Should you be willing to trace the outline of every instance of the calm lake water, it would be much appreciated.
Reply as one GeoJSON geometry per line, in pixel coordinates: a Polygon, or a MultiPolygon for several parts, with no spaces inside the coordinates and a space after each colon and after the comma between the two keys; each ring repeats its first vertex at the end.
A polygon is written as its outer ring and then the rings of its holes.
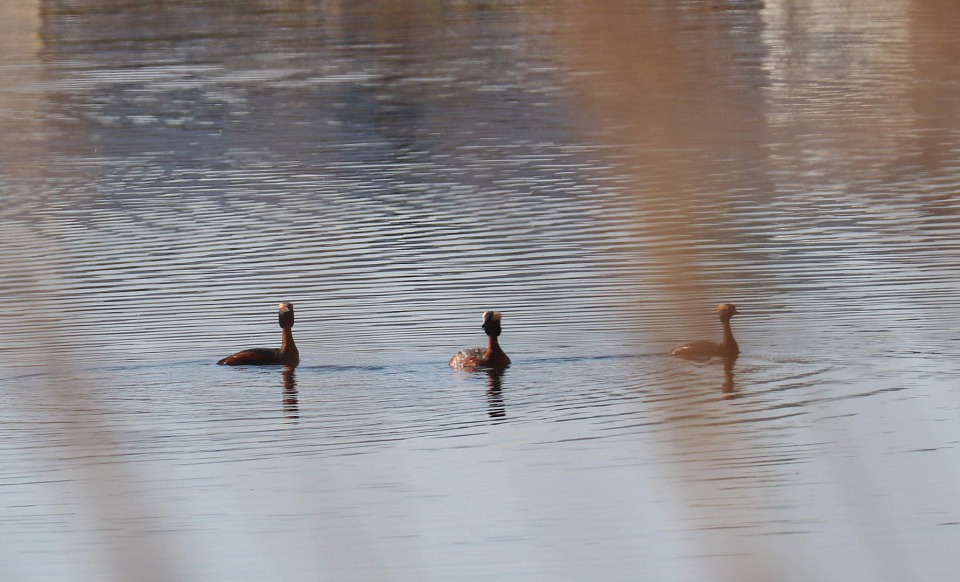
{"type": "Polygon", "coordinates": [[[949,0],[622,1],[605,4],[557,1],[201,1],[146,3],[42,0],[0,3],[0,517],[0,577],[4,580],[410,580],[747,580],[948,580],[960,573],[960,182],[960,13],[949,0]],[[244,347],[280,345],[276,303],[296,304],[300,368],[228,368],[213,363],[244,347]],[[502,343],[514,363],[502,376],[450,371],[445,362],[459,349],[484,343],[480,315],[487,308],[504,311],[502,343]],[[720,339],[715,305],[737,303],[734,331],[744,352],[733,367],[670,358],[669,349],[691,338],[720,339]]]}

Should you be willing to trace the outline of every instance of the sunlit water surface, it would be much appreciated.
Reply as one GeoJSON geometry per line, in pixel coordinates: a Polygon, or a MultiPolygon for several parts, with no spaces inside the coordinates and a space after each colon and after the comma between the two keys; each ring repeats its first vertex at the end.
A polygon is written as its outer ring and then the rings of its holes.
{"type": "Polygon", "coordinates": [[[6,7],[0,64],[0,225],[0,575],[5,580],[760,580],[943,580],[960,571],[960,394],[960,200],[960,15],[949,2],[703,2],[625,2],[606,12],[565,2],[358,3],[210,2],[187,3],[43,2],[6,7]],[[298,369],[218,367],[213,362],[243,347],[279,345],[276,302],[297,304],[298,369]],[[515,363],[502,375],[450,371],[445,362],[457,349],[483,343],[479,314],[488,308],[504,311],[502,343],[515,363]],[[714,306],[733,301],[742,313],[732,322],[743,353],[733,367],[671,359],[669,348],[689,338],[720,338],[714,306]]]}

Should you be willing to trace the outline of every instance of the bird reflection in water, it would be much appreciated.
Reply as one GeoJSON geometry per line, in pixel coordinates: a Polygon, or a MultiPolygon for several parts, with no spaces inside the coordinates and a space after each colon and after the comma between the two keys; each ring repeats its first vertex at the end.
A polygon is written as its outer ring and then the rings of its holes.
{"type": "Polygon", "coordinates": [[[488,413],[491,419],[501,419],[506,417],[505,405],[502,392],[502,380],[505,370],[491,368],[486,370],[489,384],[487,393],[488,407],[488,413]]]}
{"type": "Polygon", "coordinates": [[[298,392],[296,386],[295,368],[291,367],[286,367],[282,373],[283,381],[283,407],[284,415],[292,421],[296,422],[299,418],[299,413],[298,392]]]}
{"type": "Polygon", "coordinates": [[[724,378],[722,387],[723,399],[731,399],[736,398],[736,394],[737,392],[734,377],[734,368],[738,357],[737,355],[727,357],[723,357],[724,378]]]}

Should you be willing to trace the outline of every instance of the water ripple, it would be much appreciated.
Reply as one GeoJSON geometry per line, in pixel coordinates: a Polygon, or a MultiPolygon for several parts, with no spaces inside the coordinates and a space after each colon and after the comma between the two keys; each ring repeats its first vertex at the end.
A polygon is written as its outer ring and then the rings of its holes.
{"type": "MultiPolygon", "coordinates": [[[[459,565],[459,548],[504,547],[526,538],[564,554],[541,578],[580,578],[621,568],[634,540],[661,540],[656,555],[695,556],[704,571],[724,571],[701,547],[728,558],[761,535],[801,533],[819,555],[840,547],[861,567],[860,551],[895,556],[929,521],[952,524],[948,485],[957,409],[960,215],[955,67],[929,39],[954,39],[957,31],[918,24],[928,9],[807,6],[795,14],[779,3],[640,3],[617,18],[506,2],[396,8],[250,2],[163,3],[137,8],[79,1],[39,4],[29,40],[3,40],[0,93],[6,154],[0,162],[0,312],[0,419],[7,447],[0,475],[18,530],[72,532],[116,490],[132,513],[129,521],[105,519],[98,533],[234,531],[239,507],[264,512],[245,527],[276,565],[319,530],[409,556],[448,555],[460,578],[490,578],[459,565]],[[216,360],[245,347],[277,345],[276,303],[294,301],[302,365],[295,371],[217,367],[216,360]],[[504,311],[502,343],[515,363],[502,375],[451,372],[445,362],[456,350],[484,342],[479,315],[489,308],[504,311]],[[737,303],[733,328],[743,353],[734,366],[672,359],[669,349],[690,339],[720,339],[715,305],[737,303]],[[878,538],[875,498],[909,521],[903,538],[878,538]],[[262,532],[312,518],[293,544],[262,532]],[[479,535],[444,524],[470,512],[479,535]],[[592,563],[567,547],[612,549],[592,563]],[[53,501],[31,499],[37,487],[53,501]]],[[[241,544],[217,543],[196,554],[253,555],[241,544]]]]}

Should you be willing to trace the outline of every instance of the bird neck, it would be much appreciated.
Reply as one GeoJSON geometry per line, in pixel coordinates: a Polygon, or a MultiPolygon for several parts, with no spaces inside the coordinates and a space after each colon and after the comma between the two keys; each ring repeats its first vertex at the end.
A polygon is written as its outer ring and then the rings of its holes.
{"type": "Polygon", "coordinates": [[[282,339],[281,350],[283,353],[292,352],[297,352],[297,349],[294,340],[292,332],[292,327],[282,327],[282,339]]]}
{"type": "Polygon", "coordinates": [[[729,318],[722,320],[723,338],[721,345],[721,351],[728,354],[735,354],[739,353],[739,347],[733,335],[729,318]]]}
{"type": "Polygon", "coordinates": [[[492,354],[503,353],[502,349],[499,344],[497,336],[492,335],[488,335],[488,346],[486,352],[488,358],[492,354]]]}

